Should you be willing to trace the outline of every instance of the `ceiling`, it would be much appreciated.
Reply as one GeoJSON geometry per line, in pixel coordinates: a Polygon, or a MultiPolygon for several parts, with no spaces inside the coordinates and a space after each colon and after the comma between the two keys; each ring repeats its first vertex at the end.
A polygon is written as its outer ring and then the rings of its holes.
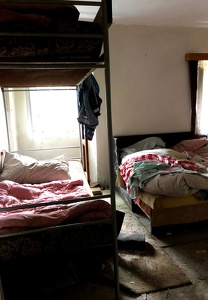
{"type": "Polygon", "coordinates": [[[208,28],[208,0],[127,0],[112,0],[113,12],[113,24],[129,25],[152,26],[172,26],[195,27],[199,27],[208,28]]]}

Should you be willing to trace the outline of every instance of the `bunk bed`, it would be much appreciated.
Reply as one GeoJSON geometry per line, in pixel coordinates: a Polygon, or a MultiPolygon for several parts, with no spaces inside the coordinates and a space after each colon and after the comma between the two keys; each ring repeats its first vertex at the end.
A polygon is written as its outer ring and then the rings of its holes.
{"type": "MultiPolygon", "coordinates": [[[[9,87],[72,86],[78,86],[97,68],[103,68],[105,72],[106,99],[110,177],[111,194],[92,197],[89,191],[79,198],[66,200],[59,202],[60,205],[73,202],[75,206],[79,203],[96,201],[102,199],[110,199],[110,215],[106,218],[102,218],[98,220],[83,222],[77,220],[67,223],[37,228],[27,228],[14,233],[7,233],[0,235],[0,262],[2,267],[8,262],[15,262],[19,260],[36,259],[44,257],[69,256],[93,250],[96,252],[100,249],[113,249],[115,289],[115,299],[119,299],[119,282],[117,250],[117,215],[115,203],[115,195],[112,148],[112,132],[110,98],[110,79],[108,29],[112,22],[112,5],[110,0],[104,0],[96,2],[84,1],[30,1],[0,1],[0,86],[4,88],[9,87]],[[94,19],[90,21],[81,21],[80,16],[81,6],[92,6],[98,8],[94,19]]],[[[1,213],[13,211],[15,207],[1,207],[1,213]]],[[[57,204],[53,201],[48,203],[38,203],[41,207],[47,207],[57,204]]],[[[31,203],[30,209],[36,207],[37,203],[31,203]]],[[[16,206],[16,209],[24,209],[24,206],[16,206]]],[[[65,180],[72,181],[73,177],[65,180]]]]}

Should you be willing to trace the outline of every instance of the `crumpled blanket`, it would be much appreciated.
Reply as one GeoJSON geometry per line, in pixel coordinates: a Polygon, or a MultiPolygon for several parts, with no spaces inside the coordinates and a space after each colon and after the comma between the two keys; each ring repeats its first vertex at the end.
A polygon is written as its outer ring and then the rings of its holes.
{"type": "Polygon", "coordinates": [[[4,234],[11,231],[18,232],[29,228],[46,227],[75,222],[85,222],[109,218],[111,214],[111,208],[109,203],[104,200],[92,200],[77,202],[66,204],[59,204],[60,200],[71,200],[79,198],[91,197],[83,185],[83,180],[63,180],[40,184],[21,184],[11,181],[6,180],[1,182],[0,183],[0,234],[4,234]],[[26,207],[27,204],[32,204],[37,205],[41,203],[49,203],[46,206],[26,207]],[[3,211],[2,209],[16,206],[20,208],[16,210],[9,210],[3,211]],[[57,201],[57,205],[51,205],[50,201],[57,201]]]}
{"type": "Polygon", "coordinates": [[[204,165],[204,166],[208,167],[208,139],[201,138],[203,139],[198,139],[184,140],[180,142],[173,147],[174,150],[184,154],[187,158],[204,165]]]}
{"type": "Polygon", "coordinates": [[[176,159],[170,156],[164,156],[156,154],[146,154],[142,155],[138,151],[138,154],[125,160],[120,167],[120,172],[129,193],[132,199],[137,197],[139,189],[141,189],[147,192],[158,195],[179,196],[183,195],[184,196],[196,193],[201,190],[208,190],[208,173],[206,167],[196,162],[184,159],[176,159]]]}

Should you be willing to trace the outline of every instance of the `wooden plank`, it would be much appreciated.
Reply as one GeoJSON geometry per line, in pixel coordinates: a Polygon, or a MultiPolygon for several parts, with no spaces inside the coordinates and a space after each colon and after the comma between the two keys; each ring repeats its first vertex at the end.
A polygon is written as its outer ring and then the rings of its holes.
{"type": "Polygon", "coordinates": [[[185,60],[188,61],[195,61],[204,60],[208,60],[208,53],[189,53],[185,55],[185,60]]]}
{"type": "Polygon", "coordinates": [[[91,190],[94,196],[95,195],[102,195],[102,192],[100,187],[95,187],[91,188],[91,190]]]}

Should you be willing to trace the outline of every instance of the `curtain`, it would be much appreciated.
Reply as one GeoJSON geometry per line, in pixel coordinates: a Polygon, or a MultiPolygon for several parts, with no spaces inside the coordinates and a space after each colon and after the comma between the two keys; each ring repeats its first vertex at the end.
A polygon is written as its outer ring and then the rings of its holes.
{"type": "Polygon", "coordinates": [[[4,149],[8,150],[9,148],[8,134],[7,129],[7,122],[6,113],[6,109],[4,101],[4,95],[3,97],[2,89],[0,89],[0,138],[0,151],[4,149]]]}
{"type": "Polygon", "coordinates": [[[190,59],[189,64],[189,71],[190,83],[191,101],[191,130],[192,134],[195,134],[196,113],[196,103],[197,85],[197,77],[198,61],[191,61],[190,59]]]}

